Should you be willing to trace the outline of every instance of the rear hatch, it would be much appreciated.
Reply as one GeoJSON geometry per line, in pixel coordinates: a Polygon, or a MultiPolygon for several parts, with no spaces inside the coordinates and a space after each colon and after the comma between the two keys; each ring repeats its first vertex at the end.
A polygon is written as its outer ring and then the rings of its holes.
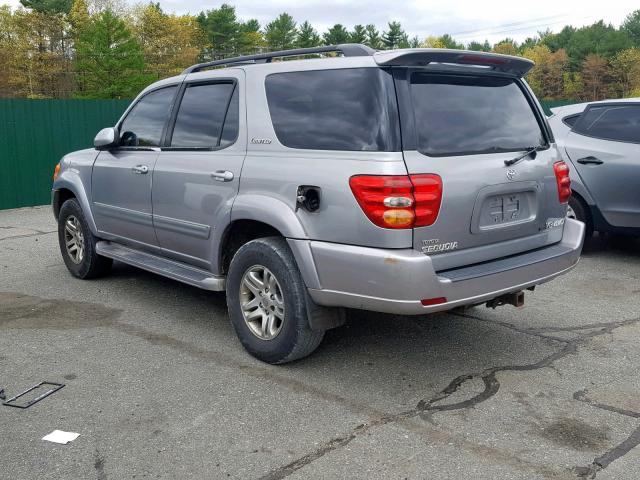
{"type": "Polygon", "coordinates": [[[542,247],[557,242],[561,239],[565,206],[560,203],[553,165],[559,159],[553,139],[536,100],[520,77],[533,65],[526,60],[507,56],[445,51],[414,51],[405,59],[388,56],[377,61],[381,64],[394,66],[401,117],[405,163],[409,174],[438,174],[442,180],[442,202],[436,221],[432,225],[414,229],[414,249],[433,256],[437,271],[491,260],[542,247]],[[537,147],[537,152],[523,156],[527,151],[537,147]],[[522,156],[520,160],[510,165],[511,161],[522,156]]]}

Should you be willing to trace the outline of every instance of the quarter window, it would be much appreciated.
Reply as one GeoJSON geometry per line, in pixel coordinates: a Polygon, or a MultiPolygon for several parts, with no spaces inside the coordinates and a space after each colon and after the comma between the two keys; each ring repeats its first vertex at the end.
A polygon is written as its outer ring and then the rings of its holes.
{"type": "Polygon", "coordinates": [[[357,151],[400,151],[399,128],[393,81],[389,72],[376,68],[356,68],[333,70],[278,73],[268,76],[265,84],[269,109],[274,129],[280,143],[288,147],[302,149],[357,151]]]}
{"type": "Polygon", "coordinates": [[[213,148],[221,146],[226,146],[232,143],[237,135],[238,113],[238,95],[234,94],[232,100],[232,104],[230,108],[230,98],[234,90],[234,83],[217,83],[211,84],[189,85],[186,89],[179,108],[171,141],[171,147],[198,148],[213,148]],[[229,124],[228,129],[225,124],[226,117],[229,124]],[[223,135],[224,126],[224,142],[220,141],[223,135]],[[229,115],[226,113],[229,108],[229,115]]]}
{"type": "Polygon", "coordinates": [[[573,130],[578,133],[598,138],[616,141],[640,143],[640,105],[597,105],[589,108],[582,116],[578,122],[574,125],[573,130]]]}
{"type": "Polygon", "coordinates": [[[132,108],[123,121],[120,127],[121,136],[120,145],[128,147],[145,146],[149,146],[156,147],[160,145],[165,124],[169,116],[170,109],[176,93],[177,87],[173,86],[153,91],[142,97],[132,108]]]}

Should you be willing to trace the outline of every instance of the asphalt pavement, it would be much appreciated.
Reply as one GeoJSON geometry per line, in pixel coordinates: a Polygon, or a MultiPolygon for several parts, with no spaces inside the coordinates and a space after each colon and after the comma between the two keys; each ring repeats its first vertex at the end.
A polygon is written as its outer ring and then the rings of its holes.
{"type": "Polygon", "coordinates": [[[242,349],[228,321],[224,296],[190,287],[122,264],[115,264],[111,276],[86,282],[70,277],[59,255],[55,222],[48,207],[0,211],[0,385],[9,397],[41,381],[65,383],[65,387],[26,410],[0,405],[0,471],[6,479],[90,479],[165,478],[304,479],[327,478],[372,479],[639,479],[640,469],[640,239],[596,237],[573,272],[526,294],[525,307],[475,308],[461,312],[409,318],[350,310],[346,326],[328,332],[321,347],[308,359],[282,366],[270,366],[253,359],[242,349]],[[66,446],[40,440],[55,429],[81,434],[66,446]]]}

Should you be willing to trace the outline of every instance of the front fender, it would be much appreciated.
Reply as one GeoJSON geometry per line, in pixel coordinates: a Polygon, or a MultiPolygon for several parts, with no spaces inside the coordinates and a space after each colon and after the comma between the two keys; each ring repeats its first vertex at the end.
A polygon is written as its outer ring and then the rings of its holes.
{"type": "Polygon", "coordinates": [[[89,195],[86,190],[83,182],[78,172],[71,168],[63,170],[54,182],[52,189],[52,205],[56,219],[58,215],[58,210],[57,208],[60,191],[64,189],[71,191],[78,201],[82,209],[83,213],[91,231],[94,235],[98,234],[97,229],[91,208],[89,199],[89,195]]]}

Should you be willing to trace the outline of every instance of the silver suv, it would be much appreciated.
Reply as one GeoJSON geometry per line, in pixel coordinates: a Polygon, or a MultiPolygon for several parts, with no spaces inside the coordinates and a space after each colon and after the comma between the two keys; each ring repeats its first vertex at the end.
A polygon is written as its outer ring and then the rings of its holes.
{"type": "Polygon", "coordinates": [[[271,363],[284,363],[309,355],[320,343],[326,330],[344,323],[343,307],[416,315],[475,305],[522,304],[524,292],[569,270],[579,261],[585,224],[564,217],[571,192],[567,165],[561,160],[543,112],[522,77],[533,65],[529,60],[495,54],[438,49],[416,49],[376,52],[362,45],[349,44],[249,56],[195,65],[179,75],[150,85],[134,101],[115,127],[97,133],[95,148],[71,153],[60,161],[53,186],[53,210],[58,221],[61,253],[72,275],[88,279],[107,272],[113,259],[208,290],[226,291],[230,319],[244,347],[258,359],[271,363]]]}

